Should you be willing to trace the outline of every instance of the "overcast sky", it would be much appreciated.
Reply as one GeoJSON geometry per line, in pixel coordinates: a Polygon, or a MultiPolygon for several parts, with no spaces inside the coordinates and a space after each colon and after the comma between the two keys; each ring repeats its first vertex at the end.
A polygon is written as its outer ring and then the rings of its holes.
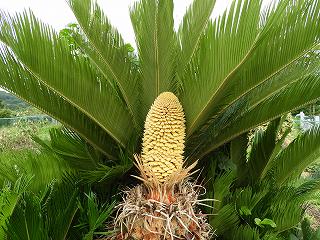
{"type": "MultiPolygon", "coordinates": [[[[12,13],[19,12],[30,8],[38,18],[39,18],[44,22],[49,24],[57,30],[64,28],[69,22],[75,22],[75,19],[65,0],[0,0],[0,9],[12,13]]],[[[136,0],[97,0],[97,1],[108,17],[110,21],[119,31],[122,35],[125,41],[134,44],[134,35],[129,16],[129,8],[136,0]]],[[[187,8],[193,0],[174,0],[175,5],[174,12],[175,25],[178,26],[187,8]]],[[[213,14],[214,17],[220,14],[231,4],[232,0],[217,0],[213,14]]],[[[273,0],[265,0],[265,4],[271,1],[273,0]]]]}
{"type": "MultiPolygon", "coordinates": [[[[65,0],[0,0],[0,9],[11,13],[24,11],[22,10],[30,8],[38,18],[54,27],[55,29],[59,30],[65,27],[69,22],[75,22],[75,19],[65,0]]],[[[136,0],[97,0],[111,22],[122,34],[126,42],[134,43],[134,36],[130,21],[129,12],[129,8],[136,0]]],[[[174,0],[175,5],[174,12],[174,16],[176,27],[179,24],[187,8],[193,0],[174,0]]],[[[232,2],[229,0],[217,0],[216,6],[213,14],[216,15],[224,10],[232,2]]]]}

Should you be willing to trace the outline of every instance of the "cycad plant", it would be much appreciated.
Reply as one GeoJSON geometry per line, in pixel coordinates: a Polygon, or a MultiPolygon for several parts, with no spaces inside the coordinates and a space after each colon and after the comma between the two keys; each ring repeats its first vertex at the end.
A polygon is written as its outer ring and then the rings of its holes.
{"type": "MultiPolygon", "coordinates": [[[[231,143],[231,155],[226,158],[235,165],[226,171],[221,172],[215,179],[210,181],[208,185],[212,185],[213,192],[208,192],[208,197],[214,196],[216,200],[210,213],[217,215],[209,220],[218,235],[224,239],[252,239],[256,240],[279,239],[290,239],[288,230],[297,227],[302,218],[308,202],[319,198],[319,179],[307,179],[299,178],[302,172],[312,163],[320,159],[320,144],[319,140],[320,134],[319,127],[315,127],[307,132],[299,136],[284,149],[283,144],[291,129],[280,130],[284,118],[271,121],[265,130],[257,130],[254,135],[250,153],[247,152],[247,134],[231,143]]],[[[208,171],[208,178],[213,176],[212,172],[208,171]]]]}
{"type": "Polygon", "coordinates": [[[121,213],[116,220],[116,225],[119,225],[120,231],[119,235],[121,239],[163,239],[186,238],[209,239],[212,232],[205,215],[198,211],[196,205],[205,200],[198,200],[201,188],[187,180],[190,171],[193,167],[193,164],[187,168],[183,168],[183,157],[185,130],[183,109],[177,97],[172,92],[165,92],[160,94],[152,106],[147,116],[143,140],[142,157],[136,156],[137,166],[140,171],[141,177],[143,184],[136,187],[129,191],[124,201],[120,206],[121,213]]]}
{"type": "MultiPolygon", "coordinates": [[[[320,0],[281,0],[262,9],[262,0],[245,0],[233,1],[230,8],[213,21],[210,17],[216,0],[195,0],[187,10],[178,30],[174,29],[173,0],[141,0],[134,3],[130,10],[130,14],[136,38],[137,51],[125,43],[117,30],[113,27],[99,6],[90,0],[68,0],[69,5],[76,18],[79,28],[71,32],[72,43],[49,26],[40,22],[30,11],[12,16],[1,12],[0,28],[0,39],[2,43],[0,57],[0,86],[30,103],[60,121],[67,128],[60,130],[51,130],[51,142],[38,142],[47,149],[52,150],[69,163],[70,167],[79,173],[79,182],[93,184],[102,200],[109,200],[119,185],[134,183],[129,175],[141,176],[133,170],[134,154],[142,153],[137,159],[136,164],[141,172],[144,185],[132,189],[144,191],[146,196],[173,198],[190,183],[183,178],[188,177],[194,163],[198,162],[197,169],[209,168],[218,152],[228,152],[234,154],[234,148],[248,131],[320,98],[319,57],[318,53],[320,32],[320,0]],[[164,103],[157,102],[157,96],[166,98],[164,103]],[[147,116],[148,110],[155,100],[154,105],[147,116]],[[144,135],[143,126],[146,118],[144,135]]],[[[181,236],[209,238],[190,230],[190,219],[177,218],[176,224],[181,236]]],[[[174,237],[172,231],[163,230],[161,223],[159,231],[150,231],[174,237]]],[[[207,229],[205,219],[197,229],[207,229]]],[[[237,171],[242,171],[247,165],[241,162],[237,171]]],[[[264,162],[265,158],[257,156],[254,162],[264,162]]],[[[126,222],[119,214],[120,227],[126,222]]],[[[123,212],[126,206],[121,204],[123,212]]]]}

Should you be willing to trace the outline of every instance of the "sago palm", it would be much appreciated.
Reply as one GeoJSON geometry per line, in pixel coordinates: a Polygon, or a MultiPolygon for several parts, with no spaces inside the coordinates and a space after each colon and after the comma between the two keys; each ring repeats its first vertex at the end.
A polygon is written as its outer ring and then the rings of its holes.
{"type": "MultiPolygon", "coordinates": [[[[279,239],[289,239],[290,229],[297,227],[302,218],[307,203],[319,197],[319,178],[314,179],[300,178],[301,173],[313,162],[320,158],[319,127],[315,127],[300,135],[287,146],[283,145],[292,129],[283,127],[284,118],[271,121],[265,130],[260,129],[255,132],[251,145],[251,150],[248,154],[248,140],[245,135],[231,142],[231,153],[228,160],[234,163],[236,167],[220,173],[214,180],[210,180],[208,186],[212,185],[214,192],[208,192],[207,197],[211,198],[213,194],[216,200],[213,209],[208,211],[217,216],[209,220],[217,234],[225,239],[252,239],[256,240],[279,239]]],[[[207,176],[211,178],[213,174],[210,169],[207,176]]]]}
{"type": "MultiPolygon", "coordinates": [[[[42,23],[29,11],[13,16],[1,13],[0,38],[2,42],[0,64],[0,86],[25,100],[60,121],[68,130],[52,130],[50,143],[42,143],[69,161],[70,165],[79,170],[83,180],[90,183],[106,181],[110,184],[115,183],[116,178],[130,171],[135,153],[143,184],[131,189],[122,205],[116,223],[121,229],[118,237],[133,237],[137,239],[163,239],[177,237],[207,239],[210,231],[204,217],[197,217],[200,212],[194,208],[200,190],[187,190],[196,187],[186,179],[192,172],[193,163],[198,160],[198,167],[205,166],[213,153],[224,147],[230,147],[230,142],[238,139],[251,129],[320,98],[319,58],[318,54],[320,31],[320,0],[283,0],[262,9],[262,0],[245,0],[233,1],[231,7],[213,21],[210,17],[216,0],[195,0],[187,10],[178,30],[174,29],[173,0],[142,0],[135,2],[130,10],[130,14],[136,38],[137,51],[132,51],[98,6],[90,0],[68,0],[69,5],[75,16],[80,28],[72,33],[72,38],[77,48],[71,47],[67,39],[62,37],[50,27],[42,23]],[[150,200],[157,201],[155,208],[138,212],[132,215],[126,213],[128,204],[135,200],[140,204],[150,200]],[[168,214],[167,206],[181,206],[182,202],[192,204],[185,209],[176,209],[168,214]],[[184,211],[195,212],[184,217],[172,217],[184,211]],[[151,215],[151,228],[146,229],[147,215],[151,215]],[[165,219],[156,214],[165,214],[165,219]],[[166,211],[160,212],[163,206],[166,211]],[[137,224],[128,225],[132,221],[137,224]],[[145,131],[143,135],[145,117],[145,131]]],[[[113,189],[109,186],[104,194],[110,194],[113,189]]]]}

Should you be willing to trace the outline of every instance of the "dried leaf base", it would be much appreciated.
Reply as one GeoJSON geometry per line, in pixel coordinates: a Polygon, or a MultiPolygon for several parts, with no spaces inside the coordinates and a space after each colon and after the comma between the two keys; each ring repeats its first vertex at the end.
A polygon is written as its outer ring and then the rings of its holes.
{"type": "Polygon", "coordinates": [[[206,200],[198,200],[199,195],[203,188],[188,181],[184,181],[176,185],[169,191],[162,189],[158,189],[159,196],[154,196],[150,199],[150,193],[148,188],[144,185],[139,185],[125,193],[126,195],[124,200],[118,207],[118,215],[115,222],[115,227],[120,230],[117,234],[109,238],[121,240],[127,239],[138,240],[156,240],[187,239],[202,240],[211,239],[213,233],[210,225],[208,224],[206,215],[201,213],[198,207],[199,204],[203,205],[206,200]]]}

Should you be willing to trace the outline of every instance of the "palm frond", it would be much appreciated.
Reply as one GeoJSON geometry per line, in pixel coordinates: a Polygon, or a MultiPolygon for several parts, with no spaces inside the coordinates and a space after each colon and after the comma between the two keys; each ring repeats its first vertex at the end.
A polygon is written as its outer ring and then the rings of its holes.
{"type": "Polygon", "coordinates": [[[47,240],[49,239],[46,230],[42,215],[41,214],[41,205],[38,197],[29,194],[25,194],[24,198],[19,202],[10,218],[8,225],[7,235],[9,239],[17,240],[20,239],[30,239],[41,240],[39,239],[47,240]]]}
{"type": "Polygon", "coordinates": [[[130,11],[132,24],[134,29],[138,48],[141,72],[142,72],[143,90],[144,97],[145,111],[150,107],[156,97],[162,92],[169,91],[173,81],[176,61],[177,47],[177,42],[174,30],[173,9],[173,0],[142,0],[135,3],[133,7],[130,11]]]}
{"type": "Polygon", "coordinates": [[[277,135],[280,123],[281,123],[280,118],[279,118],[269,123],[268,128],[264,131],[258,131],[255,133],[252,145],[252,149],[248,161],[249,173],[250,179],[252,183],[256,182],[260,177],[265,168],[268,164],[270,160],[271,156],[276,145],[277,135]]]}
{"type": "Polygon", "coordinates": [[[0,192],[0,238],[2,239],[6,239],[7,224],[12,214],[19,202],[23,194],[29,186],[31,181],[32,181],[32,177],[24,175],[21,175],[16,181],[10,182],[7,181],[3,186],[0,192]]]}
{"type": "Polygon", "coordinates": [[[56,128],[50,130],[50,137],[51,141],[47,143],[39,139],[35,139],[39,143],[47,150],[56,154],[63,159],[65,164],[73,170],[75,170],[79,175],[79,182],[88,184],[101,183],[105,183],[112,184],[113,181],[120,178],[132,168],[133,164],[130,153],[126,152],[125,153],[119,150],[117,161],[110,161],[110,159],[106,159],[99,151],[97,151],[89,145],[79,136],[75,133],[67,129],[62,129],[56,128]]]}
{"type": "Polygon", "coordinates": [[[250,214],[248,211],[248,215],[251,215],[253,211],[255,212],[260,210],[260,205],[259,207],[260,202],[266,195],[268,193],[268,189],[264,189],[262,188],[261,190],[253,189],[251,186],[243,188],[239,188],[233,193],[237,207],[240,210],[245,207],[246,209],[250,211],[250,214]]]}
{"type": "Polygon", "coordinates": [[[194,0],[192,4],[188,9],[183,18],[183,20],[179,27],[178,34],[179,41],[181,45],[180,62],[178,68],[178,74],[183,75],[185,69],[187,65],[191,60],[193,56],[197,51],[199,46],[200,40],[202,37],[205,30],[210,19],[211,14],[215,5],[216,0],[194,0]]]}
{"type": "Polygon", "coordinates": [[[248,175],[247,160],[248,137],[248,133],[244,133],[230,142],[230,158],[232,162],[236,165],[236,170],[237,182],[241,185],[248,175]]]}
{"type": "Polygon", "coordinates": [[[240,219],[237,213],[234,205],[230,204],[229,204],[227,205],[226,205],[221,208],[216,216],[210,220],[210,223],[215,231],[216,234],[219,235],[226,232],[231,229],[234,229],[234,226],[236,226],[240,223],[240,219]]]}
{"type": "Polygon", "coordinates": [[[84,183],[92,184],[95,183],[102,183],[104,182],[110,184],[119,179],[133,167],[133,163],[129,164],[131,163],[127,164],[120,164],[113,166],[109,166],[102,164],[98,164],[100,165],[95,168],[97,169],[90,170],[80,171],[81,181],[84,183]]]}
{"type": "MultiPolygon", "coordinates": [[[[236,102],[242,97],[252,90],[267,82],[274,76],[298,60],[302,58],[317,45],[320,33],[317,18],[319,13],[320,5],[319,1],[308,2],[302,1],[282,1],[266,15],[262,23],[258,14],[261,5],[255,1],[251,1],[247,6],[256,6],[240,12],[238,21],[234,21],[232,14],[224,14],[228,17],[222,17],[222,23],[216,27],[219,22],[218,19],[208,31],[208,35],[209,41],[204,39],[202,45],[200,46],[205,54],[201,58],[201,50],[198,59],[194,60],[190,68],[190,78],[195,80],[189,80],[190,86],[186,86],[185,89],[192,89],[194,86],[194,94],[184,98],[188,101],[196,99],[194,95],[204,89],[210,93],[205,97],[200,99],[198,105],[195,109],[199,109],[197,113],[190,113],[191,110],[186,110],[187,119],[190,123],[188,133],[189,137],[202,124],[210,117],[215,119],[222,112],[236,102]],[[248,39],[240,34],[230,38],[232,42],[224,46],[223,39],[227,36],[237,33],[241,33],[240,29],[244,29],[248,39]],[[201,68],[198,66],[209,66],[206,71],[205,77],[201,81],[201,68]],[[218,69],[211,70],[211,67],[215,56],[223,56],[213,62],[218,69]],[[211,46],[218,46],[219,41],[222,45],[213,52],[211,46]],[[249,18],[248,23],[241,28],[241,24],[249,18]],[[223,67],[218,65],[217,62],[224,62],[223,67]],[[248,31],[248,24],[252,24],[250,28],[253,30],[248,31]],[[195,69],[199,69],[199,73],[194,74],[195,69]],[[256,16],[254,22],[251,16],[256,16]],[[214,40],[217,35],[221,37],[214,40]],[[204,57],[210,60],[204,61],[204,57]],[[231,49],[235,49],[233,53],[231,49]],[[228,28],[225,26],[232,26],[228,28]]],[[[248,1],[239,1],[239,5],[248,1]]],[[[184,106],[191,106],[189,102],[184,106]]],[[[238,11],[229,11],[232,13],[238,11]]]]}
{"type": "Polygon", "coordinates": [[[218,125],[215,129],[218,135],[219,129],[222,131],[226,128],[230,127],[230,125],[235,124],[240,118],[276,93],[280,93],[282,91],[291,84],[298,82],[307,77],[307,76],[318,75],[319,63],[319,55],[317,54],[311,56],[307,56],[301,60],[297,61],[289,67],[281,71],[266,82],[255,88],[250,91],[220,113],[224,118],[228,118],[230,120],[224,123],[223,125],[219,124],[219,116],[209,124],[213,126],[218,125]],[[230,118],[231,114],[235,111],[228,111],[238,105],[241,104],[241,109],[237,110],[237,114],[230,118]]]}
{"type": "Polygon", "coordinates": [[[266,206],[267,208],[264,216],[269,216],[276,224],[275,232],[279,233],[285,231],[292,228],[298,224],[302,216],[303,210],[300,206],[304,201],[301,200],[301,198],[294,197],[294,193],[295,193],[294,189],[287,189],[281,188],[276,190],[278,192],[272,192],[273,196],[270,196],[269,202],[266,206]]]}
{"type": "Polygon", "coordinates": [[[266,240],[286,240],[286,238],[281,236],[278,235],[280,234],[274,233],[268,233],[261,239],[266,240]]]}
{"type": "Polygon", "coordinates": [[[249,226],[241,226],[232,231],[233,239],[242,240],[246,240],[250,239],[251,240],[260,240],[259,233],[257,230],[258,229],[254,229],[249,226]]]}
{"type": "Polygon", "coordinates": [[[113,139],[121,145],[125,146],[133,132],[132,119],[127,109],[114,89],[95,68],[92,67],[87,59],[83,56],[75,56],[70,50],[66,41],[62,39],[49,27],[37,20],[32,13],[25,12],[14,17],[1,13],[1,25],[0,40],[8,46],[23,65],[26,71],[30,72],[36,79],[48,88],[56,93],[86,115],[109,134],[113,139]]]}
{"type": "Polygon", "coordinates": [[[50,194],[47,194],[46,197],[41,199],[42,213],[44,217],[44,222],[47,227],[48,231],[48,236],[54,239],[67,239],[67,237],[69,230],[72,226],[72,221],[75,215],[78,210],[78,199],[79,191],[77,187],[72,183],[65,181],[63,183],[57,184],[53,184],[51,187],[52,189],[49,188],[50,194]]]}
{"type": "Polygon", "coordinates": [[[102,160],[103,156],[83,140],[80,136],[73,132],[67,129],[63,128],[54,128],[49,131],[50,135],[50,143],[45,143],[39,139],[35,140],[42,145],[46,149],[48,149],[55,153],[66,161],[72,168],[76,169],[87,170],[91,170],[96,168],[102,160]]]}
{"type": "Polygon", "coordinates": [[[12,55],[8,49],[2,49],[0,55],[0,84],[3,88],[21,98],[47,114],[53,117],[67,127],[71,128],[84,138],[90,144],[111,159],[117,159],[117,153],[115,150],[117,144],[102,128],[78,109],[73,106],[62,97],[48,88],[27,71],[25,69],[12,55]]]}
{"type": "Polygon", "coordinates": [[[280,186],[284,184],[289,180],[295,179],[299,177],[303,170],[313,162],[319,159],[320,151],[320,127],[314,127],[300,136],[296,139],[285,149],[280,153],[277,156],[274,160],[272,166],[272,176],[275,180],[276,183],[280,186]]]}
{"type": "Polygon", "coordinates": [[[32,190],[35,192],[41,191],[44,187],[55,179],[57,181],[62,181],[63,176],[66,172],[70,172],[71,170],[62,160],[55,155],[51,153],[46,152],[36,153],[26,150],[27,151],[15,152],[10,152],[4,153],[0,155],[0,182],[3,183],[7,181],[13,182],[17,182],[22,176],[27,176],[32,177],[33,180],[29,183],[28,189],[32,190]]]}
{"type": "MultiPolygon", "coordinates": [[[[227,12],[221,17],[210,23],[203,37],[200,42],[199,50],[195,55],[186,71],[185,77],[183,80],[183,89],[182,100],[185,110],[187,122],[187,131],[189,136],[202,124],[208,119],[213,99],[224,79],[241,61],[251,49],[254,42],[258,34],[259,16],[261,1],[252,1],[247,0],[235,2],[234,1],[228,13],[227,12]]],[[[219,105],[219,102],[214,103],[219,105]]]]}
{"type": "Polygon", "coordinates": [[[69,4],[86,38],[84,38],[79,34],[75,34],[74,39],[83,51],[103,74],[105,78],[111,82],[111,84],[116,84],[120,90],[120,94],[124,101],[135,122],[137,128],[141,124],[139,109],[140,85],[138,71],[131,62],[132,53],[128,51],[128,47],[124,42],[121,36],[115,28],[113,28],[108,19],[104,14],[101,8],[91,0],[77,1],[79,0],[70,0],[69,4]]]}
{"type": "Polygon", "coordinates": [[[92,240],[96,230],[102,227],[107,218],[111,217],[110,216],[113,212],[115,208],[115,202],[114,202],[110,204],[99,204],[96,195],[92,192],[91,192],[87,195],[87,207],[86,205],[87,211],[87,217],[89,230],[87,234],[84,236],[83,240],[92,240]]]}
{"type": "Polygon", "coordinates": [[[7,222],[6,236],[10,239],[20,240],[21,239],[29,239],[42,240],[57,239],[66,240],[68,232],[75,214],[78,208],[77,201],[77,190],[74,185],[65,182],[62,184],[51,182],[41,195],[36,194],[26,191],[17,203],[7,222]]]}
{"type": "Polygon", "coordinates": [[[215,144],[210,147],[202,145],[202,151],[198,151],[200,155],[196,155],[199,157],[203,156],[218,147],[247,131],[267,122],[277,118],[285,114],[317,100],[320,96],[320,79],[318,74],[315,75],[305,76],[298,81],[290,84],[280,91],[276,92],[243,115],[232,124],[217,133],[212,131],[208,130],[205,134],[207,137],[207,142],[215,144]],[[211,136],[211,140],[209,142],[208,140],[209,136],[211,136]]]}
{"type": "Polygon", "coordinates": [[[230,171],[221,175],[215,179],[213,187],[214,193],[214,199],[216,200],[214,204],[213,214],[214,213],[219,213],[219,210],[222,208],[224,199],[230,192],[230,188],[235,179],[235,175],[234,172],[230,171]]]}

